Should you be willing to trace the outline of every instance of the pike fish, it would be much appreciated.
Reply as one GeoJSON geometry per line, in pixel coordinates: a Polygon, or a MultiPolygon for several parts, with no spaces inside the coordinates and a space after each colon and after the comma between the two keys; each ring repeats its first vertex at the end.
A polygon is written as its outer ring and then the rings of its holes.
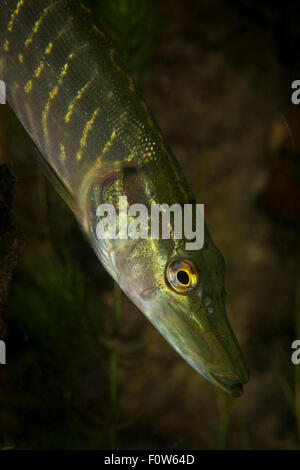
{"type": "Polygon", "coordinates": [[[8,102],[40,152],[40,159],[46,173],[58,192],[70,207],[102,264],[134,304],[139,308],[177,352],[197,371],[219,388],[233,396],[241,396],[244,383],[248,382],[248,370],[243,356],[226,314],[224,282],[225,270],[223,256],[214,244],[206,227],[204,244],[202,250],[186,250],[186,238],[176,239],[172,230],[170,239],[148,237],[147,239],[98,239],[96,231],[98,205],[109,203],[118,208],[119,197],[126,197],[130,204],[139,203],[147,206],[165,204],[196,204],[179,164],[167,144],[153,116],[121,62],[114,47],[94,23],[91,12],[83,2],[75,0],[0,0],[0,79],[5,82],[8,102]]]}

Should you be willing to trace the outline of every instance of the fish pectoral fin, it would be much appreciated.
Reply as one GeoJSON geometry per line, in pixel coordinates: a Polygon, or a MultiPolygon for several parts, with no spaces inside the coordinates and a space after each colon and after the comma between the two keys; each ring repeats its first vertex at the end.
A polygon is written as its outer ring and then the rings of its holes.
{"type": "Polygon", "coordinates": [[[34,148],[34,157],[38,165],[41,169],[47,178],[54,187],[57,192],[64,200],[68,205],[75,215],[78,213],[78,208],[74,198],[72,194],[65,184],[58,175],[56,171],[42,154],[37,148],[34,148]]]}

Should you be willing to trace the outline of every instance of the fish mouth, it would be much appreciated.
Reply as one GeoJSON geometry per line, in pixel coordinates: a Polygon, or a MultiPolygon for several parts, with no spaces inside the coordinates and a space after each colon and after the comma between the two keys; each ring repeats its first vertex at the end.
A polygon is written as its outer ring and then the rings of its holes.
{"type": "Polygon", "coordinates": [[[243,385],[240,381],[236,381],[219,376],[215,373],[211,371],[205,371],[205,374],[209,381],[210,381],[224,391],[234,397],[240,397],[243,393],[243,385]]]}

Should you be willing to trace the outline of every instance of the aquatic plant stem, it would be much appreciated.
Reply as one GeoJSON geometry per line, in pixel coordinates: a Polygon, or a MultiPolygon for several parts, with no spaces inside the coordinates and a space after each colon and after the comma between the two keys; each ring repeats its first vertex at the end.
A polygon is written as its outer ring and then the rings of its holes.
{"type": "Polygon", "coordinates": [[[216,390],[217,400],[218,415],[218,419],[219,423],[218,422],[217,440],[216,449],[221,450],[226,450],[228,443],[228,437],[230,425],[230,407],[228,401],[228,397],[222,391],[216,390]]]}
{"type": "MultiPolygon", "coordinates": [[[[299,237],[298,244],[297,270],[296,283],[296,299],[295,303],[296,311],[296,338],[300,340],[300,239],[299,237]]],[[[297,424],[297,431],[298,441],[300,444],[300,366],[294,366],[294,377],[295,399],[295,413],[297,424]]]]}
{"type": "MultiPolygon", "coordinates": [[[[116,342],[112,347],[110,353],[109,363],[110,371],[110,391],[111,413],[110,440],[110,445],[111,449],[116,449],[117,433],[118,409],[118,361],[119,353],[118,348],[116,342]]],[[[119,329],[119,324],[122,312],[122,292],[118,284],[114,282],[114,333],[116,337],[119,329]]]]}

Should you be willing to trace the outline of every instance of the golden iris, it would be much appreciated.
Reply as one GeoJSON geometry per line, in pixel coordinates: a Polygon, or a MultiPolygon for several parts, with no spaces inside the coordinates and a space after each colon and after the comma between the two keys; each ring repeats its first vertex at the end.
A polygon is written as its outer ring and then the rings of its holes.
{"type": "Polygon", "coordinates": [[[199,276],[197,271],[194,265],[190,260],[184,259],[173,259],[167,264],[166,271],[166,277],[167,281],[172,288],[178,293],[185,294],[190,292],[195,289],[198,283],[199,276]]]}

